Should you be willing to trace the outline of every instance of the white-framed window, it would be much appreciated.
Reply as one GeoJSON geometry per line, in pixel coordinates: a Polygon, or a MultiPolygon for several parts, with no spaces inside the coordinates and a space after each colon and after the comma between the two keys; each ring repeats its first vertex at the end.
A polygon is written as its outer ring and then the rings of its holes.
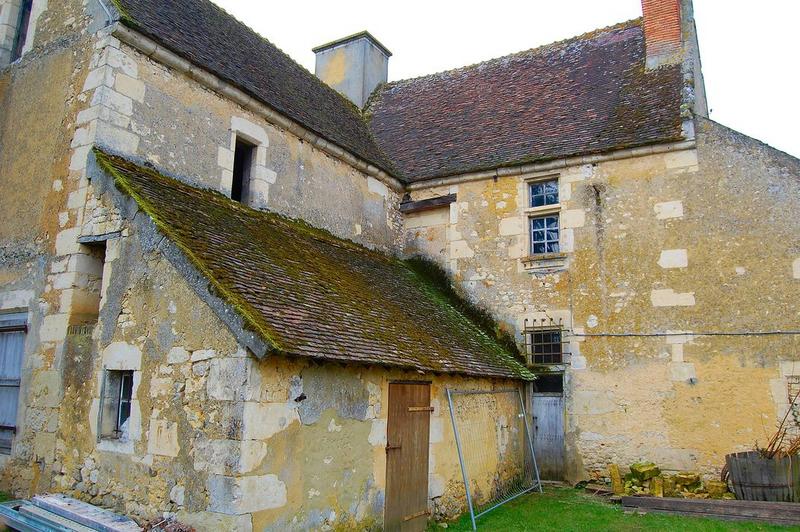
{"type": "Polygon", "coordinates": [[[27,313],[0,314],[0,454],[10,454],[14,436],[16,432],[16,421],[19,398],[21,375],[25,336],[27,332],[27,313]]]}
{"type": "Polygon", "coordinates": [[[134,372],[130,370],[106,370],[100,408],[101,417],[99,434],[101,439],[115,439],[127,441],[129,433],[129,423],[131,411],[134,372]]]}
{"type": "Polygon", "coordinates": [[[528,193],[528,205],[526,212],[528,216],[529,232],[529,255],[533,257],[561,253],[560,240],[560,213],[559,180],[557,176],[548,176],[527,181],[528,193]]]}

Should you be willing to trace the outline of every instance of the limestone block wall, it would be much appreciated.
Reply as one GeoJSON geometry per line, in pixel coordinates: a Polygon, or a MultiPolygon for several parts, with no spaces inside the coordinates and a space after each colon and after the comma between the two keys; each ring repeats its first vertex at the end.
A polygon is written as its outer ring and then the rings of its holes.
{"type": "Polygon", "coordinates": [[[786,410],[800,345],[795,263],[800,247],[800,222],[795,214],[800,206],[800,162],[711,121],[697,121],[697,148],[488,180],[466,182],[412,191],[413,200],[456,192],[458,200],[446,208],[407,216],[405,233],[406,253],[432,256],[452,272],[464,292],[497,315],[521,342],[524,319],[553,318],[564,322],[571,355],[564,368],[569,478],[585,477],[615,461],[623,465],[642,459],[653,460],[667,469],[698,469],[709,475],[718,473],[726,453],[750,448],[756,440],[763,443],[769,431],[786,410]],[[529,259],[526,180],[550,176],[559,178],[562,257],[546,263],[529,259]]]}
{"type": "Polygon", "coordinates": [[[66,230],[75,224],[79,214],[68,200],[75,180],[69,169],[69,146],[75,116],[81,107],[80,92],[90,57],[90,40],[78,33],[85,21],[79,2],[62,2],[39,14],[35,38],[37,45],[19,61],[0,71],[0,203],[3,219],[0,229],[0,312],[25,312],[28,322],[15,434],[10,455],[0,455],[0,489],[12,489],[23,495],[45,489],[60,466],[54,462],[59,403],[62,397],[61,372],[69,309],[75,288],[88,280],[77,274],[77,258],[70,260],[66,230]],[[82,14],[68,28],[63,22],[77,12],[82,14]]]}
{"type": "MultiPolygon", "coordinates": [[[[87,219],[117,223],[107,243],[100,313],[89,343],[65,358],[61,374],[64,390],[52,406],[59,412],[51,455],[45,459],[57,468],[47,488],[106,506],[143,520],[168,513],[203,530],[232,530],[372,526],[382,523],[384,504],[388,388],[391,381],[432,380],[429,473],[430,508],[435,514],[451,516],[463,510],[465,502],[445,393],[446,387],[474,389],[510,388],[516,383],[455,377],[428,376],[410,372],[275,358],[258,361],[244,349],[163,252],[166,245],[150,223],[130,224],[116,209],[107,190],[89,199],[87,219]],[[98,438],[98,413],[105,369],[133,371],[133,398],[127,435],[120,439],[98,438]]],[[[497,441],[497,449],[508,443],[499,420],[486,419],[487,441],[497,441]]],[[[18,474],[21,464],[12,464],[11,475],[18,474]]]]}
{"type": "Polygon", "coordinates": [[[84,87],[90,106],[80,115],[74,144],[77,148],[75,165],[82,165],[91,144],[99,144],[121,154],[147,160],[178,177],[187,179],[194,185],[230,194],[236,138],[240,137],[256,146],[254,166],[251,175],[249,204],[253,207],[273,210],[329,230],[338,236],[383,249],[396,249],[400,238],[399,191],[388,183],[362,173],[292,134],[182,74],[149,58],[111,35],[99,40],[93,67],[84,87]]]}

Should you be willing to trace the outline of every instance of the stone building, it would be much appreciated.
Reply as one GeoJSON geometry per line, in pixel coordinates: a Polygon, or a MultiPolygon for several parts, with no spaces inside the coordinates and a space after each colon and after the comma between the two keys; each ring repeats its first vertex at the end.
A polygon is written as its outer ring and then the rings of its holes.
{"type": "Polygon", "coordinates": [[[747,449],[786,411],[798,385],[800,254],[800,161],[708,119],[690,0],[643,0],[643,17],[557,43],[444,73],[386,84],[390,52],[367,32],[318,47],[316,78],[262,38],[206,0],[0,0],[0,414],[1,488],[22,496],[47,490],[64,492],[144,519],[169,512],[200,528],[247,530],[395,525],[397,485],[389,471],[403,455],[430,513],[441,517],[463,510],[464,494],[444,397],[446,387],[488,389],[526,386],[531,391],[538,452],[546,476],[573,480],[604,472],[609,463],[651,459],[666,469],[694,469],[716,475],[727,452],[747,449]],[[429,437],[414,456],[389,453],[395,408],[403,399],[425,403],[408,427],[429,437]],[[450,274],[450,286],[431,262],[450,274]]]}

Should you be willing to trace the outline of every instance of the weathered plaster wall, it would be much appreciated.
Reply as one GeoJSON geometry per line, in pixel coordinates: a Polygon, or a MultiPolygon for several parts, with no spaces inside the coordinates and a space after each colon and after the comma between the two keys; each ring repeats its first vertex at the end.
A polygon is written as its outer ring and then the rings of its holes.
{"type": "Polygon", "coordinates": [[[45,12],[46,2],[34,2],[36,45],[20,60],[0,71],[0,208],[4,216],[0,230],[0,312],[23,311],[28,313],[28,331],[24,352],[16,434],[10,456],[0,456],[0,485],[7,489],[13,483],[22,495],[47,487],[56,466],[52,463],[57,425],[64,334],[59,334],[49,316],[68,304],[65,298],[76,279],[70,261],[56,259],[62,254],[64,242],[57,236],[65,226],[75,222],[75,212],[69,210],[70,175],[68,167],[70,158],[69,145],[75,116],[82,104],[78,93],[87,71],[91,42],[80,33],[89,19],[83,16],[66,23],[73,13],[81,13],[81,2],[53,2],[45,12]]]}
{"type": "Polygon", "coordinates": [[[265,208],[307,221],[313,225],[327,229],[335,234],[373,247],[395,249],[400,237],[400,221],[397,207],[401,196],[385,184],[324,153],[290,133],[274,126],[185,76],[147,58],[135,50],[110,37],[103,45],[109,60],[93,74],[98,82],[92,105],[105,105],[109,110],[93,129],[87,125],[84,143],[87,147],[92,142],[104,145],[118,152],[147,159],[177,176],[187,178],[195,185],[219,190],[229,195],[231,187],[235,141],[237,134],[257,145],[255,166],[251,181],[251,196],[248,203],[255,208],[265,208]]]}
{"type": "MultiPolygon", "coordinates": [[[[100,212],[114,221],[120,236],[107,241],[103,298],[91,341],[73,347],[63,369],[63,395],[52,455],[43,459],[55,469],[51,488],[144,519],[168,512],[202,530],[276,530],[381,525],[384,505],[388,384],[394,380],[426,379],[415,373],[291,360],[277,357],[259,361],[242,348],[186,277],[162,252],[169,245],[141,215],[128,224],[109,198],[116,193],[107,190],[100,199],[91,197],[87,204],[92,219],[100,212]],[[127,436],[121,440],[97,440],[97,421],[104,368],[134,371],[133,405],[127,436]]],[[[453,515],[464,508],[463,488],[446,404],[445,387],[478,389],[509,388],[509,382],[433,376],[432,392],[431,443],[429,491],[431,509],[438,515],[453,515]]],[[[486,441],[495,441],[498,449],[508,443],[507,414],[490,423],[482,420],[486,441]]],[[[26,489],[24,481],[12,485],[15,492],[26,489]]],[[[105,190],[102,184],[92,183],[92,190],[105,190]]],[[[490,480],[481,484],[488,492],[490,480]]]]}
{"type": "Polygon", "coordinates": [[[787,376],[797,374],[791,361],[798,360],[800,336],[787,334],[727,336],[707,336],[702,333],[800,330],[800,309],[796,296],[799,286],[794,270],[800,246],[800,162],[713,122],[700,120],[697,149],[600,163],[546,173],[560,178],[562,266],[550,272],[526,270],[528,247],[525,177],[508,177],[415,191],[413,200],[456,192],[458,201],[449,207],[406,217],[406,252],[427,254],[451,269],[465,292],[499,316],[521,338],[524,319],[551,317],[565,320],[572,357],[566,368],[567,446],[571,479],[602,470],[613,460],[624,465],[642,459],[654,460],[669,469],[698,469],[710,475],[719,470],[726,454],[766,441],[766,433],[788,406],[787,376]],[[640,336],[653,333],[674,333],[655,337],[640,336]],[[631,336],[607,337],[609,333],[631,336]]]}

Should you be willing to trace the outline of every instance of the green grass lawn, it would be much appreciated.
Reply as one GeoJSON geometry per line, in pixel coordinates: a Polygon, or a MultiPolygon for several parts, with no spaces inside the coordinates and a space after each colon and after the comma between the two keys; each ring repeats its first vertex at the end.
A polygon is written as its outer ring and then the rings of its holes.
{"type": "MultiPolygon", "coordinates": [[[[520,497],[477,519],[478,530],[493,531],[539,531],[543,530],[562,531],[630,531],[654,530],[677,531],[786,531],[790,528],[758,523],[747,523],[660,514],[637,515],[624,513],[620,506],[607,503],[596,497],[572,488],[546,488],[543,494],[537,493],[520,497]]],[[[449,523],[447,530],[464,531],[472,529],[468,513],[454,523],[449,523]]],[[[439,525],[432,523],[428,531],[443,531],[439,525]]]]}

